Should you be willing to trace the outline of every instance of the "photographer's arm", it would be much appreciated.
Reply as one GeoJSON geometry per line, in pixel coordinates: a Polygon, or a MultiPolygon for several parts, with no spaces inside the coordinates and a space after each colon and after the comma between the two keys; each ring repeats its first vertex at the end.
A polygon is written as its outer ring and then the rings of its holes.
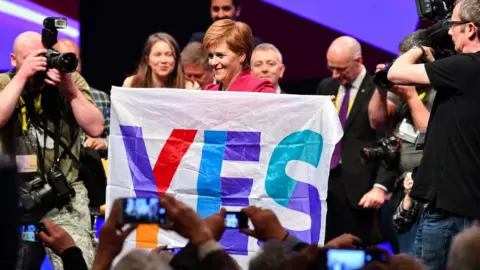
{"type": "Polygon", "coordinates": [[[102,114],[96,106],[89,89],[88,85],[81,75],[77,73],[69,74],[63,74],[55,69],[50,69],[47,73],[48,79],[46,79],[46,83],[57,86],[63,94],[71,108],[75,118],[80,127],[84,130],[87,135],[91,137],[98,137],[102,134],[104,126],[104,118],[102,114]]]}
{"type": "Polygon", "coordinates": [[[94,105],[89,102],[83,94],[78,90],[77,94],[71,97],[71,99],[67,99],[69,102],[76,120],[81,128],[83,129],[88,136],[94,137],[98,137],[102,134],[104,126],[104,120],[103,116],[99,110],[94,105]]]}
{"type": "MultiPolygon", "coordinates": [[[[388,80],[389,80],[396,84],[402,84],[425,85],[431,85],[430,80],[425,69],[425,64],[414,64],[422,57],[423,53],[422,48],[414,47],[402,55],[398,57],[391,67],[388,73],[388,80]]],[[[430,49],[424,47],[425,52],[425,56],[429,61],[434,60],[430,49]]]]}
{"type": "Polygon", "coordinates": [[[0,91],[0,128],[4,126],[8,121],[11,117],[19,100],[21,94],[26,83],[28,78],[22,77],[24,76],[17,75],[8,83],[4,89],[0,91]]]}
{"type": "Polygon", "coordinates": [[[369,103],[368,112],[369,116],[369,120],[371,128],[375,130],[379,130],[384,129],[390,125],[393,119],[394,114],[396,105],[392,102],[387,99],[387,92],[376,89],[369,103]]]}
{"type": "Polygon", "coordinates": [[[17,73],[10,82],[3,86],[3,81],[0,81],[0,89],[4,89],[0,91],[0,127],[3,127],[8,121],[11,117],[19,100],[21,94],[24,88],[27,83],[28,79],[36,73],[45,71],[47,65],[46,58],[38,55],[40,55],[47,52],[45,49],[40,49],[29,54],[25,59],[22,66],[19,69],[17,73]]]}
{"type": "Polygon", "coordinates": [[[410,111],[412,116],[415,127],[418,130],[426,129],[429,120],[430,114],[428,110],[425,105],[419,97],[416,91],[415,94],[407,99],[408,106],[410,107],[410,111]]]}

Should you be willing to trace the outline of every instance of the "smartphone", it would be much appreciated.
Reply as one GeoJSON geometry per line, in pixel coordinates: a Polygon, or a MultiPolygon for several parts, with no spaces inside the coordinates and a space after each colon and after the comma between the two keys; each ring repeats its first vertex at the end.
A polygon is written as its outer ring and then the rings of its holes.
{"type": "Polygon", "coordinates": [[[365,260],[366,254],[365,250],[359,250],[337,249],[328,249],[326,252],[326,264],[328,270],[354,270],[363,268],[365,265],[365,260]]]}
{"type": "Polygon", "coordinates": [[[165,208],[161,206],[159,198],[156,197],[144,198],[126,198],[118,199],[120,207],[119,206],[118,221],[121,224],[163,224],[167,222],[167,216],[165,208]]]}
{"type": "Polygon", "coordinates": [[[31,242],[41,242],[41,240],[39,236],[40,231],[46,231],[45,227],[42,222],[37,224],[33,224],[23,225],[19,227],[19,231],[21,235],[21,239],[24,241],[31,242]]]}
{"type": "Polygon", "coordinates": [[[380,250],[367,250],[366,253],[365,258],[365,262],[368,263],[374,261],[381,261],[386,262],[387,260],[387,255],[383,252],[380,250]]]}
{"type": "Polygon", "coordinates": [[[167,250],[166,251],[170,252],[174,254],[176,254],[182,250],[182,248],[170,247],[165,249],[167,250]]]}
{"type": "Polygon", "coordinates": [[[229,211],[228,213],[227,211],[225,218],[225,222],[224,224],[226,229],[233,229],[248,228],[248,217],[243,212],[239,211],[229,211]]]}

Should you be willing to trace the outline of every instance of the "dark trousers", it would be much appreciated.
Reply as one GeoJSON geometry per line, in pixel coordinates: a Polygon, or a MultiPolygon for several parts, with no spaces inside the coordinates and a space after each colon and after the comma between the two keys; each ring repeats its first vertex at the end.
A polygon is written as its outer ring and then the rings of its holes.
{"type": "Polygon", "coordinates": [[[21,241],[19,244],[18,256],[17,261],[17,265],[16,270],[35,270],[40,268],[45,258],[46,254],[44,246],[41,242],[33,242],[21,241]]]}
{"type": "Polygon", "coordinates": [[[371,209],[361,209],[352,206],[347,197],[344,185],[341,181],[341,165],[330,171],[328,194],[327,197],[327,214],[325,238],[325,243],[345,233],[350,233],[360,238],[365,243],[370,243],[374,242],[372,236],[372,231],[374,227],[375,210],[371,209]]]}

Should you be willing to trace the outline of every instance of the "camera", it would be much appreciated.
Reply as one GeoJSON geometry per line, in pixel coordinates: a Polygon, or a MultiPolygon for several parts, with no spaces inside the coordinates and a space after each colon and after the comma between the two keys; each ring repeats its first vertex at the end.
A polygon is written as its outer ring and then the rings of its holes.
{"type": "Polygon", "coordinates": [[[27,191],[20,195],[20,201],[19,199],[20,208],[27,212],[34,211],[43,208],[60,208],[68,204],[75,195],[75,190],[71,187],[63,173],[55,166],[46,174],[46,181],[39,177],[34,178],[33,180],[27,183],[27,191]]]}
{"type": "Polygon", "coordinates": [[[388,72],[393,63],[387,63],[384,68],[376,72],[373,77],[373,81],[376,87],[378,88],[386,91],[394,86],[394,83],[387,79],[388,72]]]}
{"type": "MultiPolygon", "coordinates": [[[[454,44],[451,38],[448,34],[449,28],[448,21],[451,17],[451,12],[453,8],[453,1],[435,0],[416,0],[417,13],[419,18],[429,20],[436,23],[425,29],[417,30],[411,40],[416,40],[412,45],[431,47],[434,51],[434,59],[440,59],[445,58],[455,54],[455,49],[454,44]]],[[[388,63],[385,68],[375,73],[373,79],[374,82],[377,87],[384,90],[388,90],[395,85],[387,79],[387,75],[392,63],[388,63]]]]}
{"type": "Polygon", "coordinates": [[[449,16],[450,13],[453,8],[453,0],[448,1],[444,0],[416,0],[417,13],[420,19],[425,19],[435,21],[444,19],[449,16]]]}
{"type": "Polygon", "coordinates": [[[365,148],[361,149],[360,154],[361,160],[363,164],[365,164],[376,161],[381,161],[382,165],[388,169],[393,169],[397,166],[399,161],[400,140],[394,136],[389,137],[381,138],[377,143],[378,147],[370,148],[365,148]]]}
{"type": "Polygon", "coordinates": [[[58,29],[62,29],[67,27],[67,21],[65,18],[55,17],[47,17],[43,22],[44,28],[42,31],[42,42],[45,48],[47,48],[47,53],[42,56],[47,57],[47,69],[55,68],[64,73],[70,73],[75,71],[79,62],[74,53],[60,53],[52,47],[57,43],[58,33],[58,29]]]}

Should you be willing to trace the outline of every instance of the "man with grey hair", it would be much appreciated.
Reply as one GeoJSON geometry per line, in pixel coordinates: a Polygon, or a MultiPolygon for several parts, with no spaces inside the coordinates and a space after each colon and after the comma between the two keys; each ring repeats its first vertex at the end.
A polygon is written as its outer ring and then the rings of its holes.
{"type": "Polygon", "coordinates": [[[251,61],[251,71],[254,76],[264,80],[270,81],[273,84],[273,88],[276,89],[277,93],[283,93],[279,85],[279,80],[282,78],[285,71],[285,67],[283,63],[283,59],[282,55],[278,49],[272,44],[267,43],[263,43],[256,46],[252,54],[251,61]]]}
{"type": "Polygon", "coordinates": [[[451,238],[480,218],[480,196],[480,182],[477,175],[480,170],[480,108],[480,75],[480,0],[465,0],[457,2],[453,10],[451,20],[447,20],[449,32],[458,54],[435,61],[431,47],[414,46],[395,61],[388,73],[388,79],[396,84],[431,85],[437,92],[428,124],[423,155],[419,168],[412,176],[415,180],[409,196],[428,205],[420,221],[414,245],[415,256],[419,258],[431,269],[445,269],[447,264],[446,250],[450,249],[451,238]],[[422,59],[426,64],[417,64],[422,59]]]}
{"type": "Polygon", "coordinates": [[[476,226],[471,227],[466,229],[461,233],[455,236],[452,242],[451,248],[449,252],[448,263],[448,269],[455,270],[476,270],[480,269],[480,258],[478,255],[478,250],[480,250],[480,227],[476,226]]]}
{"type": "Polygon", "coordinates": [[[201,86],[203,90],[205,86],[214,82],[213,72],[211,68],[208,63],[208,53],[200,42],[192,42],[187,45],[183,50],[181,54],[181,62],[183,66],[185,76],[188,80],[196,82],[201,86]]]}

